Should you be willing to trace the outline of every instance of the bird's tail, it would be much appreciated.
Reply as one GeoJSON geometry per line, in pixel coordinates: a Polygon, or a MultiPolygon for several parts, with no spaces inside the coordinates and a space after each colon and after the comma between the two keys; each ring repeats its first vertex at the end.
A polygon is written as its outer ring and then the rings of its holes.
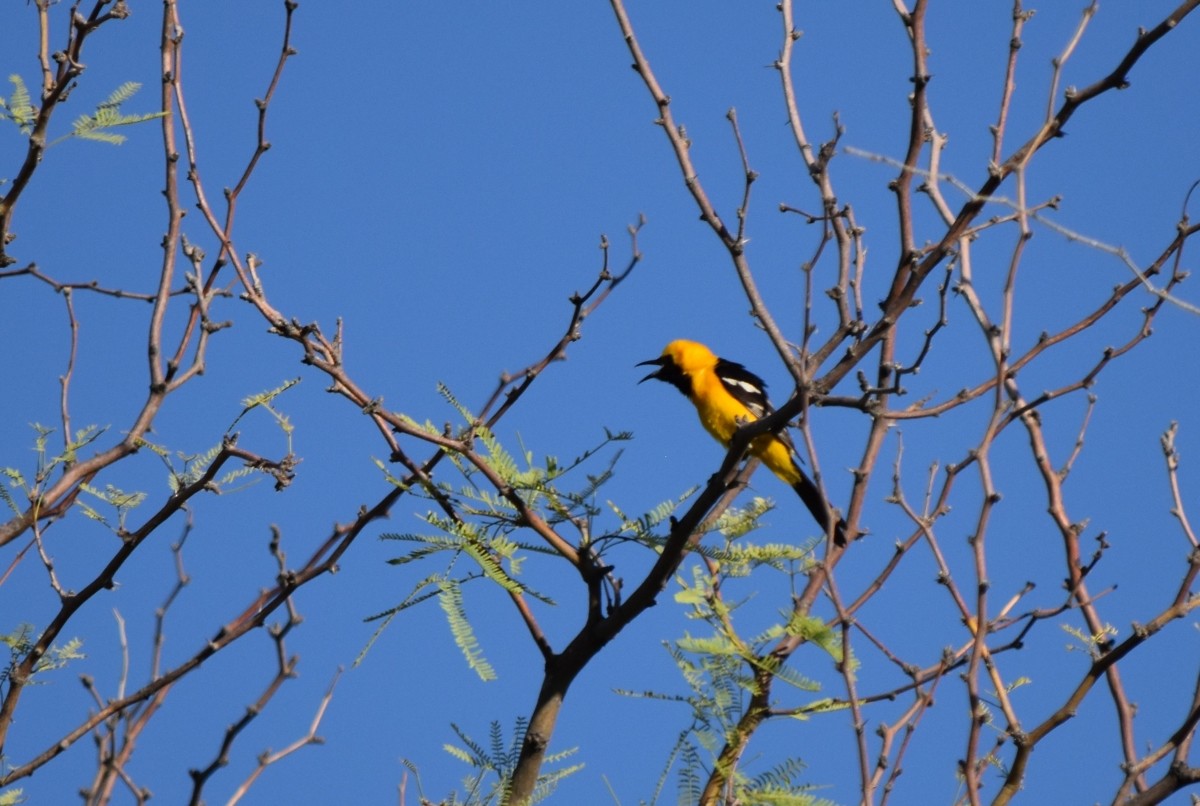
{"type": "Polygon", "coordinates": [[[831,535],[836,545],[846,546],[846,523],[840,518],[832,524],[831,509],[817,486],[801,467],[797,452],[785,433],[777,437],[769,435],[759,436],[751,445],[751,451],[762,460],[773,473],[791,486],[827,536],[831,535]]]}
{"type": "Polygon", "coordinates": [[[831,523],[833,513],[825,498],[820,492],[816,485],[801,469],[798,463],[793,460],[795,472],[799,478],[791,485],[824,532],[827,537],[832,536],[835,545],[844,547],[847,543],[845,519],[838,517],[836,521],[831,523]]]}

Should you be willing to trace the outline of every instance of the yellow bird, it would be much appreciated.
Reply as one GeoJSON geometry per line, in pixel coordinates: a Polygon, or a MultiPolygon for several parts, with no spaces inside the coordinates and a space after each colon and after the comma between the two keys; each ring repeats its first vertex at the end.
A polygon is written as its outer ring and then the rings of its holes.
{"type": "MultiPolygon", "coordinates": [[[[696,409],[702,425],[718,442],[727,447],[738,429],[744,424],[762,418],[773,411],[767,398],[765,382],[741,364],[717,357],[706,345],[682,339],[669,342],[659,358],[641,362],[637,366],[653,365],[659,368],[638,382],[654,379],[671,384],[687,397],[696,409]]],[[[763,434],[751,440],[749,452],[758,458],[779,478],[793,488],[827,534],[829,530],[829,510],[817,487],[800,468],[792,443],[785,430],[777,434],[763,434]]],[[[839,520],[835,527],[835,540],[841,546],[845,541],[844,522],[839,520]]]]}

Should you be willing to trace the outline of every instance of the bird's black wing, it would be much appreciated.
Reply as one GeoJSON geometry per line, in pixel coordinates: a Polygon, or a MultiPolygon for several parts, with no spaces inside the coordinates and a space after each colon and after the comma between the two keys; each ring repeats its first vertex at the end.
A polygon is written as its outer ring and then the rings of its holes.
{"type": "Polygon", "coordinates": [[[756,419],[760,419],[773,411],[766,394],[766,384],[760,377],[746,369],[742,364],[723,359],[718,359],[715,371],[725,388],[733,397],[746,406],[756,419]]]}
{"type": "MultiPolygon", "coordinates": [[[[772,413],[774,409],[767,398],[765,381],[738,363],[723,359],[718,359],[716,372],[724,387],[733,397],[746,406],[756,419],[760,419],[772,413]]],[[[788,448],[798,466],[804,463],[797,451],[786,427],[778,432],[777,436],[788,448]]]]}
{"type": "MultiPolygon", "coordinates": [[[[748,370],[741,364],[719,358],[715,370],[725,389],[759,420],[774,411],[766,396],[766,383],[758,376],[748,370]]],[[[826,533],[830,532],[830,511],[818,488],[800,467],[803,462],[785,426],[775,436],[787,447],[801,480],[792,486],[826,533]]],[[[846,522],[839,518],[832,528],[834,542],[841,547],[846,544],[846,522]]]]}

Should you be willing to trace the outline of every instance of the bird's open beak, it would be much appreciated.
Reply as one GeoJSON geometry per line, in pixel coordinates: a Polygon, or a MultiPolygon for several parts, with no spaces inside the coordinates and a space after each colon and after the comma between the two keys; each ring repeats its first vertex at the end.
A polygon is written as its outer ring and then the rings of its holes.
{"type": "Polygon", "coordinates": [[[659,367],[659,369],[647,375],[638,382],[639,384],[651,379],[658,379],[663,366],[667,363],[667,359],[661,356],[658,358],[637,363],[635,366],[640,366],[651,365],[659,367]]]}

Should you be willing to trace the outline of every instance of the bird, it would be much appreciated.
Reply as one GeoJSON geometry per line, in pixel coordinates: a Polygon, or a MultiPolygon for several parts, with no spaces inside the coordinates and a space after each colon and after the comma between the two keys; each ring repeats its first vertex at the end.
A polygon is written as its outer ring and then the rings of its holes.
{"type": "MultiPolygon", "coordinates": [[[[772,412],[763,379],[739,363],[718,357],[707,345],[679,338],[668,343],[658,358],[640,362],[636,366],[652,365],[659,368],[640,379],[639,384],[652,379],[669,383],[685,395],[695,408],[703,427],[721,444],[728,447],[736,432],[746,423],[763,418],[772,412]]],[[[827,535],[830,531],[830,512],[823,497],[815,484],[800,467],[792,441],[785,430],[777,434],[767,433],[755,437],[750,443],[749,452],[763,462],[776,476],[794,489],[827,535]]],[[[845,545],[845,523],[839,519],[834,526],[834,538],[838,545],[845,545]]]]}

